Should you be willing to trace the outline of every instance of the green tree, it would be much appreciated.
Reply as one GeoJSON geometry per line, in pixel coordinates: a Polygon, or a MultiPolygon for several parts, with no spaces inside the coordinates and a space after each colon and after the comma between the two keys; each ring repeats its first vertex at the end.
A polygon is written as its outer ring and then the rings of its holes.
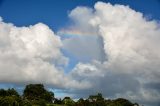
{"type": "Polygon", "coordinates": [[[43,99],[48,102],[52,102],[54,98],[54,93],[53,92],[49,92],[47,91],[43,94],[42,99],[43,99]]]}
{"type": "Polygon", "coordinates": [[[16,90],[12,88],[13,89],[3,90],[5,89],[0,89],[0,106],[23,106],[23,102],[21,98],[16,90]]]}
{"type": "Polygon", "coordinates": [[[75,103],[70,97],[66,97],[63,99],[63,103],[68,106],[74,106],[75,104],[75,103]]]}
{"type": "Polygon", "coordinates": [[[134,106],[134,104],[133,104],[128,100],[121,98],[117,98],[119,99],[113,100],[109,103],[108,104],[107,106],[134,106]]]}
{"type": "Polygon", "coordinates": [[[96,94],[98,95],[90,95],[88,99],[92,102],[99,101],[103,101],[105,99],[103,98],[101,93],[96,94]]]}
{"type": "Polygon", "coordinates": [[[55,98],[54,100],[54,104],[63,104],[62,100],[60,99],[55,98]]]}
{"type": "Polygon", "coordinates": [[[45,92],[44,86],[41,84],[29,84],[29,86],[28,84],[24,90],[23,96],[27,99],[30,100],[35,100],[42,97],[42,94],[46,93],[45,92]]]}
{"type": "Polygon", "coordinates": [[[8,95],[6,90],[2,89],[0,89],[0,96],[7,96],[8,95]]]}
{"type": "Polygon", "coordinates": [[[0,106],[24,106],[23,103],[22,99],[20,97],[14,96],[7,96],[3,97],[0,97],[0,106]]]}
{"type": "Polygon", "coordinates": [[[85,106],[85,100],[82,98],[81,98],[76,102],[76,106],[85,106]]]}
{"type": "Polygon", "coordinates": [[[45,100],[47,102],[52,102],[54,98],[54,93],[52,92],[47,91],[42,84],[30,84],[25,87],[23,95],[25,99],[32,100],[45,100]]]}
{"type": "Polygon", "coordinates": [[[19,96],[18,92],[13,88],[7,90],[8,96],[12,96],[10,95],[14,96],[12,95],[16,96],[19,96]]]}

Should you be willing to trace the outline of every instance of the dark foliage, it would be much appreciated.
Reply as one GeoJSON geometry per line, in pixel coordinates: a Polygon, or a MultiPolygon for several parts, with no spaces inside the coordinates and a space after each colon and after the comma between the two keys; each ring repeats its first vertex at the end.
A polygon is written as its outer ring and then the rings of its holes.
{"type": "Polygon", "coordinates": [[[13,89],[3,90],[5,89],[0,89],[0,96],[19,96],[19,95],[16,90],[12,88],[13,89]]]}
{"type": "Polygon", "coordinates": [[[63,100],[55,98],[54,97],[54,93],[52,92],[47,91],[42,84],[30,84],[26,86],[24,90],[22,98],[19,94],[18,94],[16,90],[12,88],[13,89],[4,90],[6,89],[0,89],[0,106],[55,106],[54,104],[58,104],[62,106],[139,106],[139,104],[135,103],[134,104],[132,103],[128,100],[123,98],[119,98],[114,100],[107,100],[104,98],[103,97],[101,93],[99,93],[96,95],[91,95],[86,99],[81,98],[76,102],[69,97],[64,97],[64,99],[63,100]],[[54,100],[54,103],[53,102],[54,100]]]}
{"type": "Polygon", "coordinates": [[[5,89],[0,89],[0,106],[23,106],[23,102],[21,98],[15,89],[11,88],[13,89],[3,90],[5,89]]]}
{"type": "Polygon", "coordinates": [[[32,100],[44,100],[44,101],[52,103],[52,102],[54,98],[54,93],[52,92],[47,91],[42,84],[30,84],[29,86],[28,84],[24,90],[23,96],[25,99],[32,100]]]}
{"type": "Polygon", "coordinates": [[[55,104],[63,104],[62,100],[60,99],[55,98],[54,101],[55,104]]]}

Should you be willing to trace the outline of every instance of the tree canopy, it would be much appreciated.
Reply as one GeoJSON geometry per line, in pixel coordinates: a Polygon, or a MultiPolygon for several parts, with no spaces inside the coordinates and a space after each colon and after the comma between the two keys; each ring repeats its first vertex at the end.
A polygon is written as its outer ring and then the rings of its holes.
{"type": "Polygon", "coordinates": [[[99,93],[95,95],[89,95],[87,99],[80,98],[78,101],[74,101],[71,97],[67,96],[62,99],[58,99],[54,97],[54,93],[45,89],[44,85],[42,84],[28,84],[30,85],[26,85],[22,96],[19,95],[17,91],[13,88],[5,90],[6,89],[0,89],[0,106],[139,106],[139,104],[137,103],[133,103],[128,100],[123,98],[119,98],[114,100],[105,99],[101,93],[99,93]]]}
{"type": "Polygon", "coordinates": [[[48,102],[52,102],[54,98],[54,93],[46,90],[42,84],[29,84],[29,86],[28,84],[24,90],[24,94],[23,92],[24,99],[25,98],[29,100],[40,100],[41,99],[48,102]]]}

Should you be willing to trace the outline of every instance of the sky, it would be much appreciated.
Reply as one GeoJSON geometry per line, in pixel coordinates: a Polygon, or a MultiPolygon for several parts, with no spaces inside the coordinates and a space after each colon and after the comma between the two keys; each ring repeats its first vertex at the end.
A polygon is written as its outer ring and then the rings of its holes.
{"type": "Polygon", "coordinates": [[[160,40],[160,0],[104,0],[100,1],[96,0],[0,0],[0,79],[0,88],[6,88],[13,87],[19,90],[19,92],[23,92],[22,90],[25,85],[31,83],[43,83],[49,89],[54,91],[57,97],[62,97],[68,95],[75,99],[82,97],[87,98],[88,95],[100,92],[107,98],[114,98],[123,97],[146,106],[160,106],[160,101],[160,46],[159,48],[160,40]]]}

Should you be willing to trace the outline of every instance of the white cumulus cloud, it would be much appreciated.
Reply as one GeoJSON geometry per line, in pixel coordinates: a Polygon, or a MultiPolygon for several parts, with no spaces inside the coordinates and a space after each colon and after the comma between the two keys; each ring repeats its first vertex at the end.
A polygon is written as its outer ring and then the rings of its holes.
{"type": "Polygon", "coordinates": [[[25,84],[30,83],[42,83],[50,85],[55,87],[56,88],[71,88],[69,87],[78,88],[84,88],[88,86],[88,84],[82,84],[85,86],[81,86],[81,83],[76,82],[75,80],[64,74],[64,68],[68,63],[68,58],[64,56],[60,49],[61,49],[62,45],[62,43],[59,37],[55,35],[53,31],[47,26],[45,24],[39,23],[35,25],[27,27],[17,27],[12,24],[8,23],[4,23],[1,19],[0,24],[0,77],[0,82],[5,83],[17,83],[15,84],[21,83],[25,84]]]}
{"type": "MultiPolygon", "coordinates": [[[[94,9],[83,7],[78,7],[71,11],[70,16],[74,23],[71,27],[76,29],[80,31],[82,35],[80,35],[86,37],[85,32],[92,36],[97,35],[102,37],[102,42],[96,41],[103,44],[102,48],[105,53],[105,61],[101,63],[102,62],[81,63],[77,64],[75,68],[72,70],[71,75],[76,79],[82,81],[88,80],[92,86],[90,89],[79,91],[79,90],[74,92],[81,92],[80,96],[81,95],[91,92],[102,92],[105,96],[112,97],[125,97],[131,100],[140,102],[143,104],[150,104],[159,105],[160,95],[159,85],[160,79],[160,45],[160,28],[158,22],[151,20],[149,21],[143,17],[143,14],[132,9],[127,6],[121,5],[112,5],[108,3],[98,2],[94,5],[94,9]],[[83,16],[84,18],[79,18],[83,16]],[[86,21],[85,19],[86,15],[86,21]],[[154,85],[154,87],[151,86],[154,85]]],[[[88,49],[96,47],[90,43],[93,42],[88,40],[87,44],[90,46],[85,49],[88,49]]],[[[72,44],[76,44],[78,40],[71,40],[72,44]]],[[[65,29],[70,33],[73,29],[65,29]]],[[[72,45],[77,48],[82,46],[72,45]]],[[[72,52],[75,49],[68,49],[72,52]]],[[[86,43],[82,43],[78,45],[82,45],[86,43]]],[[[68,38],[69,40],[74,38],[68,38]]],[[[94,51],[97,52],[97,50],[94,51]]]]}

